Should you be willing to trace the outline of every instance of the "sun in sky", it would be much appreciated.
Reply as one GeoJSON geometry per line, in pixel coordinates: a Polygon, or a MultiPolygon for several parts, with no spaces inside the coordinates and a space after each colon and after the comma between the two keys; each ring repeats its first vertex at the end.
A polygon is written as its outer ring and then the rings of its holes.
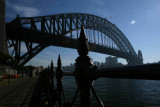
{"type": "Polygon", "coordinates": [[[137,21],[133,20],[132,19],[131,24],[135,24],[136,22],[137,21]]]}

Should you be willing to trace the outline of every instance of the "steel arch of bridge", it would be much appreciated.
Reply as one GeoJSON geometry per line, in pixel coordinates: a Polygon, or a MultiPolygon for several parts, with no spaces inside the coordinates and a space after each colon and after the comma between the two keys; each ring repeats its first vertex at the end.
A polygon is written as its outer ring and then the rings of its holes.
{"type": "MultiPolygon", "coordinates": [[[[13,41],[9,44],[14,46],[15,50],[15,57],[19,60],[20,60],[22,64],[24,64],[46,47],[49,45],[55,45],[59,46],[56,44],[51,44],[57,40],[63,42],[64,38],[70,42],[76,42],[76,41],[72,39],[72,31],[76,30],[81,28],[82,24],[86,29],[91,29],[96,30],[104,34],[110,38],[117,45],[118,49],[114,49],[107,47],[103,46],[103,42],[101,46],[103,49],[104,50],[96,51],[95,52],[106,51],[104,49],[107,49],[111,51],[109,54],[113,55],[127,59],[128,63],[132,62],[133,63],[142,63],[142,58],[139,58],[132,46],[126,37],[115,25],[110,22],[105,18],[102,18],[94,15],[82,13],[67,13],[63,14],[59,14],[46,16],[32,17],[18,17],[14,20],[9,23],[8,26],[7,30],[8,34],[7,34],[9,39],[13,41]],[[28,52],[26,53],[22,56],[20,54],[20,41],[24,41],[26,45],[28,52]],[[71,33],[71,34],[70,38],[66,38],[66,34],[69,34],[67,33],[71,33]],[[37,45],[39,46],[33,47],[32,43],[36,43],[40,45],[37,45]],[[53,39],[55,40],[51,40],[51,37],[55,38],[53,39]],[[41,37],[41,40],[39,40],[39,37],[41,37]],[[37,36],[37,35],[41,35],[42,36],[37,36]],[[44,38],[49,38],[47,39],[44,38]]],[[[101,44],[96,44],[95,45],[96,41],[94,36],[94,43],[90,43],[95,47],[101,44]]],[[[66,47],[70,47],[70,46],[65,46],[65,44],[62,46],[66,47]]],[[[77,48],[75,47],[71,47],[72,48],[77,48]]],[[[92,48],[91,51],[93,51],[92,48]]],[[[78,39],[78,34],[77,37],[78,39]]],[[[105,38],[100,38],[103,39],[105,38]]]]}

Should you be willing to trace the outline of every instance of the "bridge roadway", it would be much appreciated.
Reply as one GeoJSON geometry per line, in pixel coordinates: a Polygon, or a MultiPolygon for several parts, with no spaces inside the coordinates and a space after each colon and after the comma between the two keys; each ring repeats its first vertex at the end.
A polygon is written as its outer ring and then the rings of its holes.
{"type": "MultiPolygon", "coordinates": [[[[17,40],[25,42],[30,42],[34,43],[39,44],[43,47],[43,49],[51,45],[64,47],[76,49],[78,48],[78,41],[76,39],[65,36],[59,35],[55,35],[47,33],[44,33],[39,31],[31,30],[27,28],[21,27],[17,27],[17,28],[10,25],[8,25],[7,28],[7,38],[10,40],[17,40]],[[16,36],[19,35],[21,36],[16,36]]],[[[133,57],[135,61],[136,59],[137,61],[138,57],[129,53],[124,52],[119,50],[96,44],[92,43],[89,43],[90,51],[96,52],[104,54],[107,54],[119,57],[119,58],[123,58],[128,60],[132,60],[133,62],[133,57]]],[[[29,61],[31,59],[30,57],[29,61]]]]}
{"type": "Polygon", "coordinates": [[[4,86],[0,87],[0,107],[28,107],[29,103],[30,102],[34,87],[37,81],[37,79],[35,78],[31,78],[27,77],[29,78],[24,78],[16,81],[13,83],[12,81],[11,84],[4,86]]]}

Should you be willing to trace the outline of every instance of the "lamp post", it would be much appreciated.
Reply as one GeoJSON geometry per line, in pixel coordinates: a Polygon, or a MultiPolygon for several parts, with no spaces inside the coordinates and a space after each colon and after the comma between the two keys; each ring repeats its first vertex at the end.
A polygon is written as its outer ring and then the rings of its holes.
{"type": "Polygon", "coordinates": [[[18,77],[20,80],[18,73],[19,75],[19,70],[20,64],[18,61],[17,72],[18,77]]]}
{"type": "MultiPolygon", "coordinates": [[[[22,79],[23,77],[23,68],[22,70],[22,79]]],[[[28,70],[28,66],[25,70],[27,71],[28,70]]]]}
{"type": "MultiPolygon", "coordinates": [[[[8,71],[8,84],[10,84],[10,69],[9,69],[9,71],[8,71]]],[[[10,66],[10,63],[11,63],[11,59],[9,59],[7,60],[8,65],[10,66]]],[[[9,67],[10,68],[10,67],[9,67]]]]}

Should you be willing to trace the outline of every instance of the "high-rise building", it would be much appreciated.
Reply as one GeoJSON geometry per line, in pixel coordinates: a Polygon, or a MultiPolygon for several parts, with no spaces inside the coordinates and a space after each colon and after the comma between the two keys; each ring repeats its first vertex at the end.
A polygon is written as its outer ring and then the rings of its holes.
{"type": "Polygon", "coordinates": [[[95,61],[93,62],[94,66],[100,67],[101,63],[97,61],[95,61]]]}
{"type": "Polygon", "coordinates": [[[40,73],[40,72],[44,70],[44,67],[42,66],[38,66],[37,68],[36,66],[36,71],[40,73]]]}
{"type": "Polygon", "coordinates": [[[110,57],[106,57],[105,65],[109,67],[116,67],[118,65],[118,61],[117,57],[113,57],[109,56],[110,57]]]}

